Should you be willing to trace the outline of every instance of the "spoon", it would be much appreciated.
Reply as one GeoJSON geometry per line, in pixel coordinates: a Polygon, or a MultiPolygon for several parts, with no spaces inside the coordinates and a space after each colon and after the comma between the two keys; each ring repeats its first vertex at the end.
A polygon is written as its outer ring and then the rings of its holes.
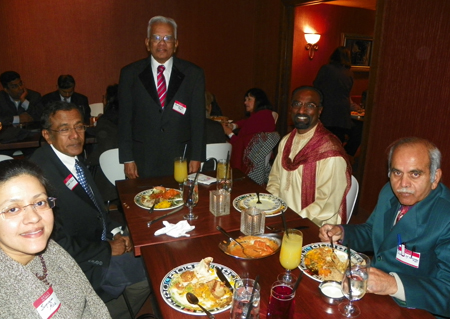
{"type": "Polygon", "coordinates": [[[246,256],[249,258],[251,258],[250,256],[246,254],[245,249],[245,247],[240,243],[228,234],[221,226],[217,225],[216,228],[218,230],[232,241],[233,241],[239,245],[241,247],[244,254],[246,256]]]}
{"type": "Polygon", "coordinates": [[[189,292],[186,295],[186,297],[189,303],[192,304],[196,305],[202,309],[202,311],[204,311],[208,317],[208,318],[213,319],[215,318],[213,314],[212,314],[201,305],[200,306],[198,298],[193,294],[194,293],[189,292]]]}
{"type": "Polygon", "coordinates": [[[260,196],[259,192],[256,192],[257,198],[257,204],[262,204],[262,202],[260,200],[260,196]]]}

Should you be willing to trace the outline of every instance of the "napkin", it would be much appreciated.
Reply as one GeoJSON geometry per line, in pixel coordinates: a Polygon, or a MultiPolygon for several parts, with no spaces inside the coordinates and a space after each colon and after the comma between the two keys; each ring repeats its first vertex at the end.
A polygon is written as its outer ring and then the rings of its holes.
{"type": "Polygon", "coordinates": [[[186,220],[182,220],[176,224],[172,224],[166,221],[163,221],[164,227],[158,230],[154,233],[155,237],[160,235],[165,234],[169,236],[177,238],[183,236],[190,237],[190,235],[186,233],[196,228],[194,227],[196,226],[191,226],[186,220]]]}
{"type": "MultiPolygon", "coordinates": [[[[198,183],[206,185],[209,185],[216,182],[217,181],[216,178],[209,176],[200,173],[198,176],[197,181],[198,179],[198,183]]],[[[194,180],[196,173],[191,173],[193,174],[188,175],[188,177],[190,180],[194,180]]]]}

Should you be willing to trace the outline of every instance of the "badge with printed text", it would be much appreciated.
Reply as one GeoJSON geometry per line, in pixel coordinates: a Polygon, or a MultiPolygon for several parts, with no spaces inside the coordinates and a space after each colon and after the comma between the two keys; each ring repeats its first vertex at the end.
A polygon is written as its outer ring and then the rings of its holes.
{"type": "Polygon", "coordinates": [[[183,115],[185,114],[187,108],[185,104],[181,103],[182,102],[175,101],[173,108],[173,110],[183,115]]]}
{"type": "Polygon", "coordinates": [[[33,305],[39,314],[42,319],[48,319],[52,317],[59,309],[61,305],[61,304],[58,298],[52,288],[51,286],[44,294],[33,303],[33,305]]]}
{"type": "Polygon", "coordinates": [[[71,190],[73,190],[78,184],[78,182],[75,177],[71,174],[70,175],[65,178],[67,179],[64,179],[64,184],[71,190]]]}
{"type": "Polygon", "coordinates": [[[420,258],[420,253],[416,252],[406,249],[406,244],[402,244],[397,246],[397,250],[396,259],[401,262],[405,264],[415,268],[419,268],[420,258]]]}

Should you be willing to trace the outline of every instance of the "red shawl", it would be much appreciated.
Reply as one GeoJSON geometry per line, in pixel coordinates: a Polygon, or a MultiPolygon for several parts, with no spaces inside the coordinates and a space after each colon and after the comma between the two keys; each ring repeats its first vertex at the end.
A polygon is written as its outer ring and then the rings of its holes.
{"type": "Polygon", "coordinates": [[[312,138],[295,157],[293,161],[289,158],[294,138],[297,132],[296,128],[290,133],[282,154],[282,167],[288,171],[293,171],[303,164],[302,181],[302,185],[301,208],[306,207],[315,201],[316,177],[316,162],[326,158],[339,156],[344,158],[347,164],[346,176],[347,184],[339,210],[339,214],[341,218],[341,223],[345,224],[347,222],[346,201],[346,196],[351,186],[351,167],[346,154],[339,139],[330,132],[324,128],[322,124],[319,122],[312,138]]]}

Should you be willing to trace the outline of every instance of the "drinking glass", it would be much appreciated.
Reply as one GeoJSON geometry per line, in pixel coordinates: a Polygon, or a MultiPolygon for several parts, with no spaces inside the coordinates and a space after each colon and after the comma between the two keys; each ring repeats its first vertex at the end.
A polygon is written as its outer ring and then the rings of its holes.
{"type": "Polygon", "coordinates": [[[255,288],[255,292],[253,297],[251,313],[249,318],[255,319],[259,319],[260,305],[260,286],[258,283],[255,287],[255,280],[247,278],[243,278],[236,281],[235,284],[235,288],[233,294],[233,300],[231,310],[231,319],[239,319],[246,318],[248,312],[249,304],[253,290],[255,288]]]}
{"type": "Polygon", "coordinates": [[[227,161],[222,159],[217,162],[217,170],[216,174],[217,182],[217,190],[223,189],[229,192],[231,192],[232,188],[232,170],[228,162],[228,166],[226,162],[227,161]],[[228,167],[228,172],[227,169],[227,165],[228,167]]]}
{"type": "Polygon", "coordinates": [[[186,179],[188,175],[187,165],[187,161],[186,158],[180,157],[176,157],[174,160],[174,178],[179,184],[179,188],[181,193],[183,190],[183,184],[186,179]]]}
{"type": "Polygon", "coordinates": [[[295,311],[295,293],[293,290],[294,283],[287,283],[283,281],[277,281],[272,284],[271,291],[266,318],[277,319],[293,319],[295,311]]]}
{"type": "Polygon", "coordinates": [[[278,277],[278,280],[281,280],[287,283],[294,283],[296,280],[296,276],[292,275],[291,270],[295,269],[300,265],[301,259],[303,239],[303,235],[301,231],[294,229],[287,229],[283,236],[280,253],[280,262],[282,266],[286,269],[286,272],[282,274],[278,277]]]}
{"type": "Polygon", "coordinates": [[[361,310],[351,302],[360,300],[365,294],[367,290],[367,284],[369,275],[370,263],[369,257],[363,254],[356,254],[354,259],[358,262],[353,264],[345,270],[341,284],[341,291],[348,300],[339,304],[338,309],[342,315],[348,318],[354,318],[360,315],[361,310]]]}
{"type": "Polygon", "coordinates": [[[184,214],[184,219],[189,220],[197,219],[198,217],[199,216],[193,214],[193,208],[197,205],[199,197],[198,190],[198,181],[197,181],[186,179],[184,183],[183,198],[185,204],[189,209],[189,214],[185,215],[184,214]]]}

